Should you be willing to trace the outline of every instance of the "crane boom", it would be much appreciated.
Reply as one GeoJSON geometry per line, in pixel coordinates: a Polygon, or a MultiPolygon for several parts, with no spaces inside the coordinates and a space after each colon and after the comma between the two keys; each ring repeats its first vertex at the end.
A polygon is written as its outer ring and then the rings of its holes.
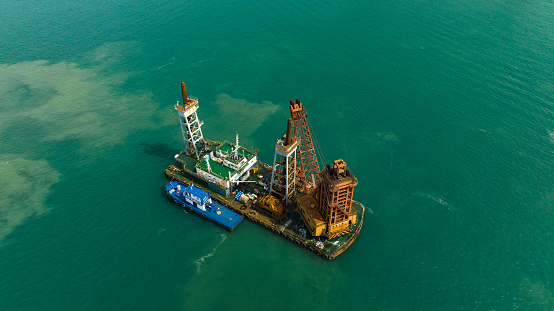
{"type": "Polygon", "coordinates": [[[300,139],[300,144],[298,148],[299,154],[299,167],[304,178],[304,185],[306,193],[309,193],[316,188],[320,178],[319,175],[320,169],[315,150],[314,145],[310,131],[310,125],[308,120],[306,111],[302,103],[297,98],[296,101],[289,101],[289,108],[293,122],[293,136],[300,139]]]}

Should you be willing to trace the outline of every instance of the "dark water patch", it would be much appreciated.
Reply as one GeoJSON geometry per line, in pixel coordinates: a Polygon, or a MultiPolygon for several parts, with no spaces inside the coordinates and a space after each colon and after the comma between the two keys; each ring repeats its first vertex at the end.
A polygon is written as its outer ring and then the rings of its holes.
{"type": "Polygon", "coordinates": [[[181,151],[180,149],[165,143],[142,143],[141,145],[143,149],[143,151],[147,154],[159,157],[166,159],[170,159],[171,156],[177,154],[181,151]]]}

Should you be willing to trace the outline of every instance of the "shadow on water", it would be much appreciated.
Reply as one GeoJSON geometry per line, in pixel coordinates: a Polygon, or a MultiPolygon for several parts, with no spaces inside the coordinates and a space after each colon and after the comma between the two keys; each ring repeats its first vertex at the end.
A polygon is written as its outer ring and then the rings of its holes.
{"type": "Polygon", "coordinates": [[[180,151],[179,149],[173,148],[170,145],[162,143],[144,143],[140,144],[143,146],[143,151],[147,154],[164,158],[165,159],[171,160],[175,154],[179,153],[180,151]]]}

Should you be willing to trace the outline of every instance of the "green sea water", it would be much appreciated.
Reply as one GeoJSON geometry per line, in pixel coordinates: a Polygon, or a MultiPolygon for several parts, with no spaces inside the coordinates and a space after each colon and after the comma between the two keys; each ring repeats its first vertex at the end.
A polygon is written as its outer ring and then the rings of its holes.
{"type": "Polygon", "coordinates": [[[0,310],[554,310],[554,5],[551,0],[341,1],[120,1],[8,0],[0,2],[0,310]],[[163,171],[183,145],[174,104],[180,97],[179,82],[186,81],[190,95],[198,97],[205,138],[230,141],[238,131],[242,146],[259,148],[262,161],[271,162],[275,142],[285,131],[288,101],[298,98],[304,103],[327,162],[343,158],[360,181],[353,196],[367,207],[364,226],[356,242],[334,261],[327,261],[245,220],[233,233],[179,208],[165,196],[163,171]]]}

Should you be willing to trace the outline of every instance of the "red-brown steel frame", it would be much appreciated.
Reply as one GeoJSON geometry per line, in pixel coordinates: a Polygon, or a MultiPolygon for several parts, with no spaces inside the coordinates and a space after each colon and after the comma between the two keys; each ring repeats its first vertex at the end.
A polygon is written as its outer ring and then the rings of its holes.
{"type": "Polygon", "coordinates": [[[298,148],[299,154],[299,166],[305,178],[304,184],[306,193],[308,193],[314,190],[320,179],[319,174],[320,170],[313,143],[307,120],[307,114],[304,107],[298,99],[295,101],[290,101],[289,108],[293,122],[293,135],[301,140],[298,148]]]}

